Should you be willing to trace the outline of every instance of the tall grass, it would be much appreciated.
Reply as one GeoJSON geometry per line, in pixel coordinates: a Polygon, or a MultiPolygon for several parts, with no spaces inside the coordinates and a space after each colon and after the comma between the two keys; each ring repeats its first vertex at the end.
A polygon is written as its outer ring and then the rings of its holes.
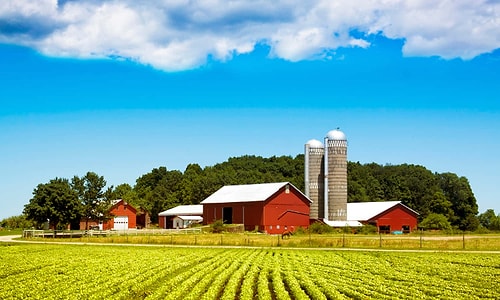
{"type": "MultiPolygon", "coordinates": [[[[186,245],[195,246],[239,246],[262,247],[290,247],[313,248],[350,248],[373,249],[402,249],[413,250],[417,249],[438,250],[469,250],[500,251],[500,235],[486,235],[466,234],[448,235],[422,234],[396,235],[381,235],[375,234],[365,235],[340,233],[328,234],[296,234],[288,238],[283,238],[279,235],[271,235],[259,233],[203,233],[178,234],[174,233],[150,234],[141,235],[136,233],[102,236],[86,236],[75,238],[68,238],[64,241],[92,243],[140,244],[186,245]]],[[[45,241],[54,239],[45,237],[45,241]]]]}

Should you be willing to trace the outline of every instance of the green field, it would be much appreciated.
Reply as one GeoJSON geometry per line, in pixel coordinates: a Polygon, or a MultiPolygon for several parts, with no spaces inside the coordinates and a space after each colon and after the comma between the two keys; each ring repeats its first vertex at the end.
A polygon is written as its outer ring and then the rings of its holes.
{"type": "Polygon", "coordinates": [[[66,245],[0,243],[0,299],[239,299],[469,299],[500,299],[500,254],[429,252],[392,252],[370,251],[312,250],[265,248],[252,248],[139,246],[66,245]]]}
{"type": "Polygon", "coordinates": [[[23,234],[23,230],[21,229],[17,229],[11,230],[4,229],[0,230],[0,236],[13,235],[21,235],[23,234]]]}
{"type": "Polygon", "coordinates": [[[139,230],[127,232],[100,232],[96,235],[74,236],[74,232],[59,233],[59,238],[53,239],[51,232],[44,238],[29,238],[29,240],[58,242],[62,240],[70,242],[97,243],[132,244],[190,245],[218,246],[222,245],[229,246],[283,247],[316,248],[347,248],[370,249],[447,250],[500,251],[500,234],[470,234],[442,235],[430,234],[388,235],[336,234],[296,234],[290,238],[282,239],[280,235],[273,235],[254,233],[223,233],[219,234],[205,233],[186,233],[171,231],[151,231],[139,230]]]}

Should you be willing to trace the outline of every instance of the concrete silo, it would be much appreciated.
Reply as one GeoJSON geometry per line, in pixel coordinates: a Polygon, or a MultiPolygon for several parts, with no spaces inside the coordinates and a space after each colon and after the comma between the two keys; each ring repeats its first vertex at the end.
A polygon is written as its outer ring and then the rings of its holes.
{"type": "Polygon", "coordinates": [[[319,140],[312,139],[305,144],[305,172],[304,176],[305,180],[305,193],[312,201],[310,208],[310,219],[322,219],[325,217],[324,212],[324,173],[323,169],[324,161],[324,153],[325,149],[323,144],[319,140]]]}
{"type": "Polygon", "coordinates": [[[305,145],[305,193],[313,202],[310,208],[310,219],[323,219],[327,221],[347,221],[347,140],[345,134],[338,129],[327,132],[323,145],[320,141],[314,139],[309,141],[305,145]]]}
{"type": "Polygon", "coordinates": [[[345,134],[338,129],[328,132],[325,138],[325,145],[324,168],[325,172],[324,183],[325,188],[324,193],[324,202],[325,206],[324,210],[328,212],[328,214],[325,218],[331,221],[343,221],[347,220],[347,140],[345,134]]]}

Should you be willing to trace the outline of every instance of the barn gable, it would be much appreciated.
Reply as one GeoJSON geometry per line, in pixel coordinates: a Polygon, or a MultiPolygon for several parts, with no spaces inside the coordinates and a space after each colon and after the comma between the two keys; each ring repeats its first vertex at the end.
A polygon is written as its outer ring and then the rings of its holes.
{"type": "Polygon", "coordinates": [[[124,230],[136,228],[137,216],[137,210],[135,207],[121,199],[119,199],[114,201],[109,211],[112,216],[115,216],[110,220],[108,222],[109,228],[116,230],[124,230]]]}
{"type": "MultiPolygon", "coordinates": [[[[100,230],[108,230],[112,229],[117,230],[125,230],[135,228],[137,228],[137,218],[138,212],[136,208],[132,205],[122,199],[118,199],[111,201],[111,206],[108,211],[111,218],[105,221],[91,220],[81,220],[80,225],[80,229],[83,230],[98,228],[100,230]]],[[[148,213],[142,210],[138,215],[144,215],[145,219],[149,218],[148,213]]]]}
{"type": "Polygon", "coordinates": [[[309,223],[309,208],[311,203],[310,199],[294,186],[288,182],[280,182],[278,183],[272,183],[241,185],[224,186],[213,194],[201,202],[203,206],[203,215],[205,224],[209,224],[218,219],[222,219],[227,223],[244,224],[246,230],[254,230],[256,229],[270,233],[281,233],[285,227],[295,227],[302,226],[307,227],[309,223]]]}
{"type": "Polygon", "coordinates": [[[370,202],[348,203],[347,208],[347,219],[350,221],[358,221],[365,224],[371,224],[377,226],[379,232],[387,233],[394,232],[410,232],[417,227],[417,221],[418,213],[399,201],[387,201],[383,202],[370,202]]]}

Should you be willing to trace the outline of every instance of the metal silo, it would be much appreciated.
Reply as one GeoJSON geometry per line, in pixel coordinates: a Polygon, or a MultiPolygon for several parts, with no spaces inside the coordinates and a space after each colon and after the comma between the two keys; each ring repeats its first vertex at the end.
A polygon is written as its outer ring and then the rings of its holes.
{"type": "Polygon", "coordinates": [[[325,139],[324,152],[325,150],[324,167],[325,171],[324,184],[325,188],[324,193],[324,210],[328,212],[328,214],[325,218],[331,221],[343,221],[347,220],[347,140],[345,134],[337,128],[327,133],[325,139]]]}
{"type": "Polygon", "coordinates": [[[313,201],[310,207],[310,219],[320,219],[325,217],[324,214],[324,173],[323,169],[324,161],[324,146],[319,140],[312,139],[305,144],[305,184],[305,194],[313,201]]]}

